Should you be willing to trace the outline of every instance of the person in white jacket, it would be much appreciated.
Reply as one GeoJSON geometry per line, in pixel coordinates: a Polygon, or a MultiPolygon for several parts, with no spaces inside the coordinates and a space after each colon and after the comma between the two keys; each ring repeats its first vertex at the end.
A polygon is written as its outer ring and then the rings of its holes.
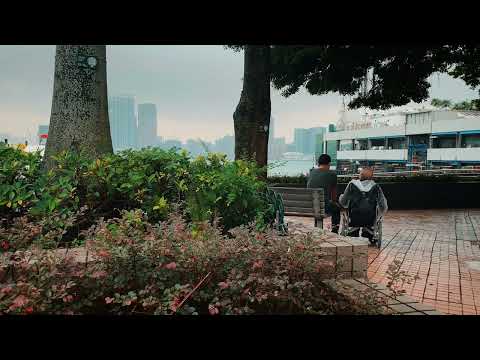
{"type": "Polygon", "coordinates": [[[363,168],[360,173],[359,179],[352,179],[339,199],[339,203],[343,208],[348,208],[352,211],[351,216],[351,225],[355,230],[347,235],[357,237],[362,227],[362,236],[368,238],[372,243],[373,235],[373,224],[371,216],[368,214],[362,214],[362,211],[367,213],[371,211],[375,211],[374,206],[378,209],[378,215],[382,216],[387,212],[388,208],[387,201],[380,186],[373,181],[373,170],[370,168],[363,168]],[[352,212],[356,213],[356,219],[353,219],[352,212]],[[369,200],[372,207],[371,210],[369,208],[369,200]]]}

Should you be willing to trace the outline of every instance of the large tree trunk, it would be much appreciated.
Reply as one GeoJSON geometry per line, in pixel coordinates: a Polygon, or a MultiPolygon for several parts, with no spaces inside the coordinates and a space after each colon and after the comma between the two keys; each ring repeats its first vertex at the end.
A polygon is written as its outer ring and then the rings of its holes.
{"type": "Polygon", "coordinates": [[[106,62],[106,45],[57,45],[56,50],[54,84],[52,106],[48,138],[45,151],[45,164],[48,169],[53,165],[52,156],[64,150],[77,151],[84,150],[87,155],[93,158],[103,154],[113,152],[108,114],[106,62]]]}
{"type": "Polygon", "coordinates": [[[235,159],[246,159],[256,161],[259,166],[265,167],[264,175],[266,178],[266,168],[268,157],[268,142],[271,111],[270,88],[270,46],[249,46],[245,46],[244,61],[244,70],[243,87],[239,103],[233,115],[235,135],[235,159]]]}

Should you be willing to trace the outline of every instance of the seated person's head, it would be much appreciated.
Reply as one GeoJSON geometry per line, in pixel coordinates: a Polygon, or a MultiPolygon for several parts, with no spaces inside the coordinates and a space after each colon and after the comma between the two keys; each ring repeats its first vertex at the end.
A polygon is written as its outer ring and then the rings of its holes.
{"type": "Polygon", "coordinates": [[[331,161],[331,157],[327,154],[322,154],[318,159],[318,166],[324,168],[329,168],[330,166],[331,161]]]}
{"type": "Polygon", "coordinates": [[[360,176],[359,174],[360,181],[367,180],[371,180],[373,177],[373,169],[369,167],[365,167],[367,168],[363,168],[360,172],[360,176]]]}

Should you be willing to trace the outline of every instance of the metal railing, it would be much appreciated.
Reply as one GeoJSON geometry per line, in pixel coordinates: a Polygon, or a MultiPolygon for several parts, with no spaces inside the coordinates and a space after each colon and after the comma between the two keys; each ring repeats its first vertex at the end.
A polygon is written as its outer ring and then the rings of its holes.
{"type": "MultiPolygon", "coordinates": [[[[375,172],[375,177],[384,177],[407,176],[428,175],[432,176],[437,175],[449,175],[462,176],[480,175],[480,168],[474,168],[472,169],[445,169],[423,170],[406,171],[384,172],[375,172]]],[[[358,175],[358,173],[347,174],[337,175],[340,177],[350,177],[358,175]]]]}

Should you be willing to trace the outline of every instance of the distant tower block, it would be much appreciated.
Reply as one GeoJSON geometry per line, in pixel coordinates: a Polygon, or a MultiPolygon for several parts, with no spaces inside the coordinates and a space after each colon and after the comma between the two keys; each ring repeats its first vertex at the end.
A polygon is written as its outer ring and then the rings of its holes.
{"type": "Polygon", "coordinates": [[[106,45],[57,45],[56,49],[54,83],[52,106],[49,130],[45,153],[45,157],[47,161],[47,167],[51,165],[50,157],[64,150],[78,151],[82,149],[93,158],[105,153],[113,152],[109,123],[107,93],[106,56],[106,45]]]}

